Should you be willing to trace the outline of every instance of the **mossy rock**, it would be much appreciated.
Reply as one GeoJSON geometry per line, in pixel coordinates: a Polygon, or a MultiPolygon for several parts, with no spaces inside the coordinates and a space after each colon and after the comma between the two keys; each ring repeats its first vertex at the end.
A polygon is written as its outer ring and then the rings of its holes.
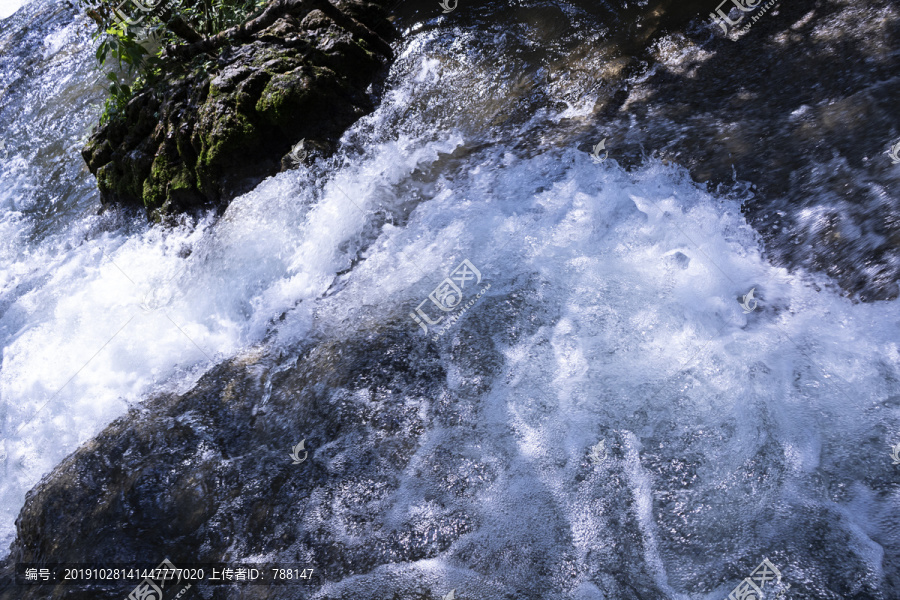
{"type": "Polygon", "coordinates": [[[215,50],[215,62],[199,67],[199,59],[164,58],[163,71],[171,75],[138,92],[122,113],[95,131],[82,153],[90,171],[97,177],[102,203],[145,207],[151,220],[159,220],[176,213],[209,206],[221,207],[283,168],[281,159],[301,138],[330,149],[349,126],[374,108],[374,99],[366,90],[383,76],[393,57],[388,43],[373,31],[393,31],[380,5],[361,0],[331,4],[322,0],[321,4],[295,8],[255,34],[215,50]]]}

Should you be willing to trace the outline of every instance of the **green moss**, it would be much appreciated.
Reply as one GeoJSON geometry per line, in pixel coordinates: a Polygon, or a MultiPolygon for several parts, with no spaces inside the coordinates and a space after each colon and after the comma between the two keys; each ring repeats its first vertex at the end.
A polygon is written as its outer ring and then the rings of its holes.
{"type": "Polygon", "coordinates": [[[114,194],[116,186],[115,167],[115,163],[107,163],[97,169],[96,176],[98,184],[98,188],[103,195],[114,194]]]}
{"type": "Polygon", "coordinates": [[[98,187],[103,194],[127,200],[136,201],[141,198],[141,176],[137,167],[130,163],[121,165],[111,161],[97,170],[98,187]]]}
{"type": "Polygon", "coordinates": [[[195,186],[195,178],[192,170],[187,167],[187,165],[182,165],[173,178],[169,182],[169,191],[189,190],[193,190],[195,186]]]}
{"type": "MultiPolygon", "coordinates": [[[[85,157],[106,200],[143,205],[154,220],[165,219],[168,213],[208,201],[227,200],[234,190],[273,167],[288,141],[304,138],[328,140],[366,109],[356,105],[383,58],[368,43],[337,26],[332,20],[320,15],[321,33],[335,41],[327,42],[307,31],[288,46],[270,42],[281,29],[264,35],[266,42],[254,41],[251,51],[234,53],[233,46],[215,50],[226,59],[218,61],[206,54],[192,57],[187,63],[168,61],[161,69],[162,75],[135,92],[135,100],[126,112],[111,117],[98,141],[86,147],[85,157]]],[[[293,25],[288,23],[280,25],[288,32],[293,25]]]]}
{"type": "Polygon", "coordinates": [[[191,165],[179,160],[172,161],[166,154],[161,152],[154,158],[150,171],[150,175],[142,183],[140,196],[145,207],[152,209],[160,207],[170,200],[173,193],[182,190],[194,191],[195,187],[195,177],[191,165]]]}
{"type": "Polygon", "coordinates": [[[269,81],[256,104],[256,111],[272,124],[282,127],[286,126],[289,122],[297,119],[298,115],[303,116],[310,109],[314,94],[325,89],[324,82],[329,78],[336,77],[332,70],[322,67],[305,66],[276,76],[269,81]]]}
{"type": "Polygon", "coordinates": [[[257,129],[246,115],[239,113],[228,113],[216,122],[212,130],[205,133],[201,132],[202,149],[198,159],[198,168],[210,169],[223,162],[227,155],[240,156],[240,152],[259,137],[257,129]]]}
{"type": "Polygon", "coordinates": [[[176,171],[170,166],[168,158],[164,155],[158,155],[152,163],[150,176],[143,182],[142,197],[144,206],[151,209],[160,206],[165,202],[166,198],[167,185],[170,179],[174,178],[176,171]]]}

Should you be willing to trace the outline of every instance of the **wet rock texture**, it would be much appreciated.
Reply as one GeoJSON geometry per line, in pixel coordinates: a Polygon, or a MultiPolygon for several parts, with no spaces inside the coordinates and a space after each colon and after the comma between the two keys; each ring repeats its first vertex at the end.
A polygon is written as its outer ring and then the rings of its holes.
{"type": "MultiPolygon", "coordinates": [[[[303,564],[328,577],[372,570],[381,562],[410,560],[433,554],[449,543],[446,535],[430,535],[406,525],[393,532],[380,531],[376,524],[391,507],[384,499],[397,492],[399,476],[418,447],[424,420],[434,410],[426,406],[444,375],[434,359],[423,357],[421,344],[395,337],[378,341],[384,352],[373,353],[367,341],[339,346],[328,342],[290,358],[257,354],[223,364],[206,375],[190,393],[179,397],[159,397],[120,419],[70,457],[30,495],[17,523],[19,536],[9,562],[53,561],[106,562],[171,560],[175,565],[270,555],[275,560],[303,564]],[[309,458],[296,466],[288,453],[303,438],[309,458]],[[66,532],[64,545],[46,531],[66,532]]],[[[47,590],[15,588],[0,593],[2,600],[37,598],[123,599],[135,584],[87,588],[61,587],[49,595],[47,590]]],[[[280,595],[265,587],[217,590],[214,598],[304,597],[323,582],[317,575],[318,585],[283,587],[280,595]]],[[[449,530],[466,528],[459,515],[447,515],[443,525],[449,530]]]]}
{"type": "MultiPolygon", "coordinates": [[[[187,395],[158,397],[118,420],[59,465],[30,494],[17,522],[18,535],[0,573],[7,576],[15,562],[147,562],[169,557],[175,564],[260,558],[311,565],[323,576],[307,589],[230,587],[203,590],[203,598],[440,598],[450,590],[437,586],[447,572],[431,573],[426,560],[440,555],[459,567],[459,577],[480,584],[480,595],[457,593],[460,598],[549,598],[572,584],[579,560],[598,565],[600,591],[570,597],[636,599],[666,597],[646,564],[644,543],[620,458],[613,450],[603,481],[582,491],[609,498],[603,537],[615,543],[584,558],[559,549],[571,544],[560,523],[566,516],[532,490],[512,490],[513,502],[496,502],[516,458],[507,432],[484,425],[486,409],[503,360],[496,348],[514,342],[504,336],[520,314],[541,314],[514,306],[504,309],[485,300],[480,310],[487,316],[454,349],[434,355],[406,322],[317,342],[288,355],[263,352],[218,365],[187,395]],[[520,515],[525,504],[542,507],[539,516],[510,531],[490,521],[498,514],[520,515]],[[311,457],[300,466],[291,463],[290,448],[304,438],[311,457]],[[490,553],[491,543],[502,535],[503,553],[490,553]],[[458,369],[448,385],[447,363],[458,369]]],[[[607,76],[589,125],[563,120],[555,134],[568,143],[580,135],[586,148],[608,132],[610,155],[622,164],[639,164],[645,152],[686,165],[698,181],[726,182],[736,169],[740,178],[757,182],[759,200],[745,207],[751,218],[797,228],[799,239],[849,289],[870,290],[870,298],[896,295],[877,273],[890,273],[897,242],[896,194],[883,191],[896,181],[882,153],[897,134],[886,117],[898,84],[877,41],[896,38],[897,20],[839,3],[787,4],[766,14],[740,39],[730,40],[697,25],[716,5],[711,3],[656,3],[621,36],[633,39],[615,73],[607,76]],[[859,209],[845,214],[882,233],[870,275],[842,258],[841,245],[870,243],[848,222],[799,222],[804,207],[824,203],[823,193],[859,209]],[[858,54],[859,72],[829,70],[833,53],[858,54]],[[868,173],[883,186],[855,196],[852,173],[868,173]],[[869,26],[842,30],[832,24],[855,15],[869,26]],[[639,144],[626,136],[629,127],[646,129],[639,144]],[[648,65],[655,65],[641,81],[626,80],[648,65]],[[870,30],[872,45],[851,46],[870,30]],[[676,53],[693,57],[684,63],[670,60],[676,53]],[[802,227],[824,227],[805,236],[802,227]]],[[[329,139],[342,129],[322,115],[338,114],[344,127],[369,108],[363,91],[389,54],[377,51],[378,40],[360,42],[324,11],[284,18],[252,42],[225,50],[216,72],[175,84],[170,97],[150,92],[136,99],[127,126],[112,125],[97,134],[85,152],[108,201],[141,203],[160,214],[208,202],[223,202],[245,184],[277,170],[281,158],[298,138],[329,139]],[[327,66],[328,43],[359,54],[349,71],[327,66]],[[177,117],[178,106],[191,108],[193,116],[177,117]],[[278,152],[262,153],[275,142],[278,152]]],[[[851,569],[813,575],[821,588],[794,586],[792,598],[860,598],[888,598],[873,586],[851,582],[851,569]]],[[[787,556],[824,555],[842,533],[834,524],[844,517],[809,511],[799,517],[807,527],[787,556]]],[[[0,600],[124,598],[132,586],[117,589],[19,588],[0,589],[0,600]]],[[[747,565],[677,583],[697,595],[744,576],[761,554],[748,551],[747,565]]],[[[649,441],[647,456],[672,483],[656,501],[675,505],[693,475],[667,465],[649,441]]],[[[566,65],[553,63],[543,79],[556,86],[566,65]]],[[[847,557],[821,557],[821,565],[846,564],[847,557]]],[[[884,588],[897,589],[893,561],[884,588]]],[[[610,433],[610,448],[626,445],[610,433]]],[[[786,237],[772,233],[776,251],[786,237]]]]}
{"type": "MultiPolygon", "coordinates": [[[[896,106],[900,91],[895,40],[900,36],[900,15],[896,3],[876,1],[860,4],[841,0],[805,2],[745,2],[757,8],[742,14],[730,0],[721,5],[736,24],[725,32],[708,17],[721,0],[711,0],[678,8],[695,11],[696,23],[687,27],[667,27],[667,17],[659,20],[663,35],[631,58],[647,61],[631,69],[631,74],[647,73],[596,106],[596,129],[611,137],[606,145],[622,164],[637,165],[649,155],[687,167],[695,181],[730,187],[737,181],[748,185],[744,213],[762,238],[774,263],[828,274],[844,291],[863,301],[894,299],[900,294],[900,165],[892,163],[887,151],[900,140],[896,106]]],[[[582,144],[587,151],[596,134],[582,144]]]]}
{"type": "Polygon", "coordinates": [[[541,68],[523,74],[518,105],[497,116],[496,124],[508,119],[524,122],[538,109],[560,110],[594,100],[591,114],[561,119],[557,125],[533,132],[534,140],[589,151],[603,139],[610,158],[628,170],[658,160],[688,168],[693,180],[745,201],[742,212],[760,234],[770,261],[792,269],[827,274],[847,295],[862,301],[890,300],[900,296],[900,168],[888,154],[900,140],[896,106],[900,91],[896,41],[900,35],[900,12],[895,2],[874,0],[863,5],[847,0],[785,1],[757,0],[653,0],[621,6],[578,0],[574,3],[596,20],[576,23],[562,8],[510,8],[503,22],[518,22],[524,47],[534,39],[543,52],[541,68]],[[735,24],[726,33],[709,18],[719,6],[735,24]],[[554,46],[565,38],[561,51],[554,46]],[[567,104],[553,105],[561,97],[567,104]]]}
{"type": "Polygon", "coordinates": [[[198,45],[167,57],[164,71],[171,74],[164,82],[137,94],[120,117],[99,128],[81,152],[91,172],[96,176],[103,204],[143,205],[154,219],[202,206],[224,204],[280,170],[283,158],[297,142],[304,138],[314,145],[330,147],[349,125],[374,108],[370,85],[377,84],[393,54],[386,40],[393,30],[379,6],[363,1],[304,0],[287,3],[280,17],[259,32],[248,35],[235,31],[235,40],[222,40],[214,47],[198,45]]]}
{"type": "MultiPolygon", "coordinates": [[[[317,578],[304,586],[199,586],[187,598],[225,599],[434,600],[465,581],[467,591],[455,597],[544,599],[571,587],[577,564],[585,559],[573,548],[565,517],[548,489],[523,490],[515,483],[522,451],[511,432],[490,422],[493,382],[508,376],[499,347],[516,340],[493,330],[498,322],[511,324],[525,307],[520,301],[484,299],[484,316],[468,320],[466,334],[442,349],[426,342],[406,319],[339,339],[318,334],[318,341],[285,353],[253,352],[212,369],[187,395],[157,397],[122,417],[66,459],[31,492],[17,521],[18,536],[0,572],[0,586],[16,562],[154,563],[167,557],[177,566],[200,562],[247,561],[253,557],[314,567],[317,578]],[[291,461],[290,450],[303,438],[309,457],[298,466],[291,461]],[[515,515],[528,523],[511,529],[504,524],[515,515]],[[452,569],[434,567],[434,558],[445,560],[452,569]]],[[[611,461],[604,490],[611,498],[605,532],[618,542],[589,561],[603,572],[604,589],[624,600],[662,596],[643,560],[643,542],[631,494],[620,491],[627,478],[622,461],[611,461]]],[[[132,583],[83,587],[0,587],[0,600],[123,600],[134,587],[132,583]]],[[[539,317],[515,329],[514,338],[531,336],[548,323],[539,317]]],[[[590,464],[584,459],[582,493],[594,490],[590,464]]]]}

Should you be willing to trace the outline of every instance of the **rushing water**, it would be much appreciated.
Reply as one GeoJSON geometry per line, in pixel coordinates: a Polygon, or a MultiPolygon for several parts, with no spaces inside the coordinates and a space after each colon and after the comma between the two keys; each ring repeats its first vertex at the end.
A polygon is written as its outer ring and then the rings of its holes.
{"type": "MultiPolygon", "coordinates": [[[[481,525],[436,562],[416,566],[443,572],[448,588],[468,585],[491,598],[495,588],[473,575],[504,569],[506,577],[534,582],[534,564],[547,569],[543,597],[603,598],[592,577],[615,566],[619,524],[609,518],[623,502],[634,516],[647,577],[670,598],[683,598],[734,580],[733,562],[767,556],[791,582],[822,591],[827,568],[857,572],[857,597],[896,597],[900,564],[900,501],[889,447],[900,441],[898,302],[857,303],[845,297],[823,275],[773,266],[739,209],[751,194],[743,184],[714,194],[693,183],[683,168],[650,160],[626,172],[610,147],[609,159],[597,165],[583,149],[593,98],[579,83],[545,85],[553,58],[574,50],[551,26],[525,31],[500,23],[473,31],[444,26],[440,17],[406,31],[379,110],[351,128],[335,158],[270,178],[232,203],[223,215],[189,219],[174,227],[148,226],[142,217],[112,211],[98,217],[99,197],[78,152],[104,96],[84,21],[67,8],[37,0],[0,24],[0,134],[6,143],[0,191],[0,429],[0,544],[5,554],[26,492],[67,455],[132,405],[158,390],[187,390],[209,366],[259,345],[288,349],[316,326],[328,330],[376,328],[407,315],[461,260],[468,259],[491,287],[440,341],[450,349],[501,337],[508,341],[494,350],[503,372],[480,401],[478,427],[469,432],[432,423],[431,441],[414,463],[460,446],[471,491],[454,501],[481,525]],[[508,545],[527,549],[533,563],[494,562],[508,545]],[[753,287],[760,305],[748,314],[738,302],[753,287]],[[589,460],[590,448],[603,439],[604,449],[589,460]]],[[[439,510],[418,498],[457,485],[410,469],[394,502],[408,510],[439,510]]],[[[445,354],[449,387],[458,386],[467,369],[465,355],[445,354]]],[[[579,68],[603,72],[602,58],[585,53],[579,68]]],[[[371,586],[395,576],[387,569],[371,575],[371,586]]]]}
{"type": "Polygon", "coordinates": [[[0,19],[5,18],[11,15],[23,5],[25,1],[19,0],[5,0],[2,2],[0,2],[0,19]]]}

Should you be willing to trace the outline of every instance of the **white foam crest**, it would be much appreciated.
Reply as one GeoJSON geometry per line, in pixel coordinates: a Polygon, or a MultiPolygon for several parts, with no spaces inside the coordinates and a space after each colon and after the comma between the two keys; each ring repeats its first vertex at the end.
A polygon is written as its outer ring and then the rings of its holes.
{"type": "Polygon", "coordinates": [[[28,0],[0,0],[0,19],[4,19],[10,16],[27,3],[30,1],[28,0]]]}
{"type": "MultiPolygon", "coordinates": [[[[601,509],[617,499],[597,494],[602,481],[618,469],[628,473],[628,486],[618,491],[633,502],[631,513],[642,533],[646,566],[660,588],[675,599],[698,572],[715,578],[729,562],[768,544],[785,545],[805,536],[804,531],[783,531],[784,538],[750,537],[753,547],[737,547],[770,506],[797,502],[824,507],[834,503],[817,482],[823,470],[837,477],[843,461],[864,451],[871,474],[889,469],[888,440],[869,445],[870,431],[900,421],[900,411],[884,402],[898,393],[898,302],[854,304],[835,291],[826,279],[769,265],[762,256],[757,236],[741,215],[738,201],[722,200],[692,184],[682,170],[653,163],[629,175],[610,163],[594,166],[583,152],[552,150],[524,160],[499,149],[474,156],[450,178],[437,177],[431,198],[417,206],[406,227],[387,227],[340,292],[322,302],[322,317],[353,325],[357,306],[374,307],[370,323],[398,320],[420,335],[408,313],[464,258],[470,259],[493,287],[446,338],[451,347],[473,329],[492,330],[496,305],[514,296],[529,298],[516,320],[549,323],[504,350],[512,381],[500,380],[484,403],[486,413],[476,435],[437,430],[411,462],[410,479],[441,441],[504,472],[467,506],[482,527],[453,547],[482,547],[484,556],[511,547],[539,547],[562,555],[569,550],[552,542],[570,533],[587,574],[599,568],[596,557],[611,529],[601,509]],[[696,470],[689,517],[658,507],[656,495],[673,493],[669,465],[680,461],[696,470]],[[684,524],[684,534],[695,539],[733,539],[727,555],[695,556],[657,523],[684,524]],[[527,523],[552,510],[561,519],[543,523],[547,536],[536,542],[527,523]],[[587,461],[589,448],[604,438],[610,455],[596,466],[587,461]],[[746,314],[739,299],[754,287],[759,308],[746,314]],[[596,473],[576,485],[585,468],[596,473]]],[[[855,538],[846,549],[874,575],[882,571],[872,540],[862,535],[878,528],[864,513],[845,510],[855,538]]],[[[441,481],[405,483],[394,501],[422,510],[415,491],[443,485],[441,481]]],[[[895,499],[869,497],[870,513],[883,520],[895,499]]],[[[459,388],[462,375],[448,364],[448,387],[459,388]]],[[[583,584],[571,593],[589,593],[583,584]]]]}
{"type": "Polygon", "coordinates": [[[410,174],[421,160],[435,160],[438,151],[452,145],[416,146],[394,143],[379,149],[371,160],[340,170],[321,190],[296,171],[275,176],[232,203],[218,223],[209,218],[194,227],[148,228],[130,237],[120,230],[71,247],[71,240],[53,238],[33,254],[11,247],[12,267],[0,280],[11,305],[0,320],[6,330],[0,387],[6,434],[3,484],[0,493],[2,543],[11,540],[13,521],[26,491],[66,455],[133,404],[161,386],[184,391],[207,367],[261,340],[272,329],[273,319],[288,313],[279,333],[281,344],[298,340],[308,331],[314,301],[330,287],[337,272],[349,268],[364,240],[374,209],[401,199],[384,190],[410,174]],[[19,288],[26,279],[32,283],[24,294],[19,288]]]}

